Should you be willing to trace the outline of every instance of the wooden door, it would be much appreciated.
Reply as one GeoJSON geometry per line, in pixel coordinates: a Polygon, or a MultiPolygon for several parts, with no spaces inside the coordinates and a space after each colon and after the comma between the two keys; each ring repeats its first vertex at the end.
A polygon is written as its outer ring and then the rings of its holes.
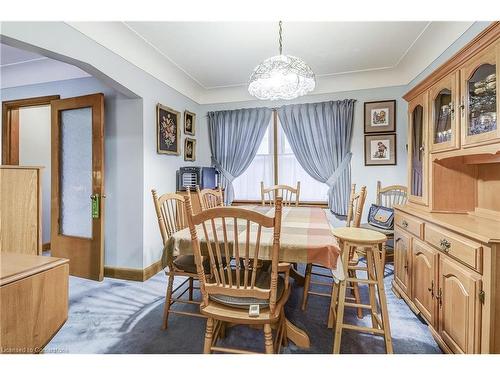
{"type": "Polygon", "coordinates": [[[460,100],[459,89],[459,74],[458,71],[448,75],[432,87],[429,91],[429,142],[432,153],[449,150],[458,149],[460,136],[459,129],[460,120],[459,105],[460,100]]]}
{"type": "Polygon", "coordinates": [[[440,257],[439,272],[439,289],[438,293],[439,309],[439,329],[440,335],[449,348],[455,353],[462,353],[471,354],[480,352],[479,336],[481,323],[481,318],[479,296],[481,285],[480,276],[472,271],[447,257],[440,257]]]}
{"type": "Polygon", "coordinates": [[[411,298],[411,268],[412,264],[411,255],[411,246],[412,238],[400,229],[396,227],[394,241],[394,277],[396,282],[404,293],[411,298]]]}
{"type": "Polygon", "coordinates": [[[500,111],[500,105],[498,95],[499,90],[497,88],[500,82],[500,69],[498,65],[500,58],[500,41],[489,47],[466,63],[464,65],[460,72],[461,76],[461,119],[462,145],[465,147],[496,142],[500,137],[500,128],[498,124],[497,116],[500,111]]]}
{"type": "Polygon", "coordinates": [[[414,303],[421,313],[422,317],[430,324],[434,326],[436,319],[436,296],[437,290],[436,271],[438,256],[438,252],[428,245],[416,239],[413,239],[413,255],[412,276],[413,274],[412,285],[413,299],[414,303]]]}
{"type": "Polygon", "coordinates": [[[410,202],[426,206],[428,203],[428,154],[427,146],[428,142],[428,92],[417,97],[409,103],[408,108],[409,122],[408,153],[409,157],[408,168],[408,198],[410,202]]]}
{"type": "Polygon", "coordinates": [[[104,216],[104,205],[102,200],[104,189],[104,97],[103,93],[51,101],[52,117],[52,171],[51,246],[52,256],[70,259],[69,266],[71,275],[97,280],[103,280],[104,216]]]}

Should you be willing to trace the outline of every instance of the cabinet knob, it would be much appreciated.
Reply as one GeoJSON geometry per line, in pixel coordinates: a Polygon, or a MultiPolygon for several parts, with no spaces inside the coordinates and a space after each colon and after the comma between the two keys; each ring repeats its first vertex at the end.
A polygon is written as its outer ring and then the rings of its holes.
{"type": "Polygon", "coordinates": [[[441,250],[446,251],[444,252],[449,252],[451,247],[451,243],[445,238],[444,238],[440,240],[440,244],[441,250]]]}
{"type": "Polygon", "coordinates": [[[406,220],[403,220],[402,223],[401,223],[404,228],[407,228],[409,224],[408,223],[406,220]]]}

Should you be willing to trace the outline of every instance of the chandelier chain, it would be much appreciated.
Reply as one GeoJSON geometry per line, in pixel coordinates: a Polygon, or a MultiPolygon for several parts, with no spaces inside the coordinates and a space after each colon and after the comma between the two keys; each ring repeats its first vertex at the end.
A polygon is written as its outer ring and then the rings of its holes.
{"type": "Polygon", "coordinates": [[[279,52],[281,56],[282,54],[282,21],[279,21],[279,52]]]}

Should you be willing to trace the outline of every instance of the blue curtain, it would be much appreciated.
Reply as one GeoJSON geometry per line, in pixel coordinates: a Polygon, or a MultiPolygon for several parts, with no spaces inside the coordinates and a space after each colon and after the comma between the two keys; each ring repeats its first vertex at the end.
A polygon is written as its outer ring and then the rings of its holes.
{"type": "MultiPolygon", "coordinates": [[[[208,112],[208,120],[210,147],[212,156],[212,165],[218,169],[221,175],[222,186],[225,190],[225,204],[231,204],[234,198],[234,193],[232,181],[246,170],[254,158],[256,154],[270,121],[272,110],[268,108],[252,108],[235,110],[208,112]]],[[[254,188],[259,189],[258,184],[254,188]]]]}
{"type": "Polygon", "coordinates": [[[350,167],[353,118],[355,99],[304,104],[288,105],[278,109],[279,118],[283,129],[293,151],[300,164],[309,175],[318,181],[325,183],[329,186],[328,195],[328,201],[331,211],[335,214],[345,216],[347,212],[351,181],[351,171],[350,167]]]}

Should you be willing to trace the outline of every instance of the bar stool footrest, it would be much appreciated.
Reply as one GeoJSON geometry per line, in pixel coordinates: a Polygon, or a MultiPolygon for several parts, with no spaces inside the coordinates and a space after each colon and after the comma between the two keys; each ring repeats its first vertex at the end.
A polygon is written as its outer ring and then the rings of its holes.
{"type": "Polygon", "coordinates": [[[346,329],[359,331],[373,334],[384,335],[384,330],[370,327],[359,326],[348,324],[342,324],[342,329],[346,329]]]}

